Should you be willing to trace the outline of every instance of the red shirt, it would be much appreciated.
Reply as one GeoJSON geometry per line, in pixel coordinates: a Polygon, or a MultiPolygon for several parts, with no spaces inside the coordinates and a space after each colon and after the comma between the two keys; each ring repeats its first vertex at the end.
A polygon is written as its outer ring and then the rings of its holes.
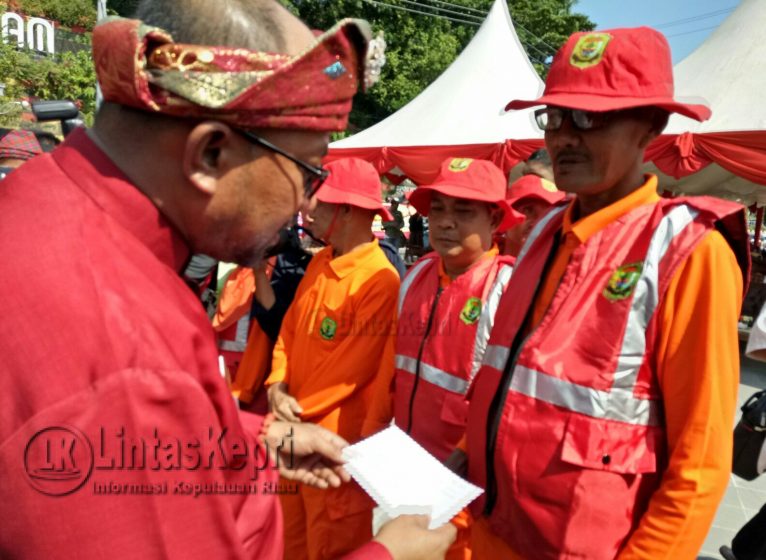
{"type": "Polygon", "coordinates": [[[267,493],[278,479],[274,470],[255,473],[256,458],[264,459],[249,434],[258,433],[262,419],[251,415],[242,421],[219,371],[213,332],[198,300],[178,276],[190,253],[183,240],[159,211],[81,131],[75,131],[56,152],[33,159],[0,184],[0,274],[5,288],[0,326],[0,473],[0,556],[46,558],[282,558],[282,521],[277,496],[267,493]],[[59,494],[82,483],[81,487],[64,496],[49,496],[38,489],[59,494]],[[130,443],[141,451],[131,455],[130,443]]]}

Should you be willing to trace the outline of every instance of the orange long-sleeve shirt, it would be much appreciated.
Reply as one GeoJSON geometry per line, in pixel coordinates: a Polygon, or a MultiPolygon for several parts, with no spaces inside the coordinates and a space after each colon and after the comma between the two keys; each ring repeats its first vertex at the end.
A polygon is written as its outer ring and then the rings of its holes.
{"type": "MultiPolygon", "coordinates": [[[[636,530],[619,556],[620,560],[645,559],[695,559],[707,534],[727,485],[731,466],[732,432],[739,380],[739,347],[736,327],[742,298],[743,280],[734,253],[720,233],[713,231],[704,238],[673,277],[658,312],[659,334],[656,352],[657,373],[662,392],[665,412],[669,462],[661,482],[636,530]]],[[[562,241],[534,305],[532,324],[539,322],[552,298],[574,249],[609,224],[638,206],[658,202],[657,179],[651,176],[643,186],[617,202],[573,223],[574,201],[564,215],[562,241]]],[[[501,541],[489,533],[488,525],[483,522],[474,527],[474,553],[478,559],[501,553],[505,558],[519,558],[501,541]]]]}
{"type": "Polygon", "coordinates": [[[372,395],[372,381],[383,362],[393,369],[395,324],[399,276],[375,240],[334,259],[331,247],[324,249],[313,258],[299,287],[294,300],[285,317],[273,352],[272,371],[265,384],[286,383],[290,394],[297,399],[303,409],[302,420],[318,423],[347,439],[357,439],[372,395]]]}

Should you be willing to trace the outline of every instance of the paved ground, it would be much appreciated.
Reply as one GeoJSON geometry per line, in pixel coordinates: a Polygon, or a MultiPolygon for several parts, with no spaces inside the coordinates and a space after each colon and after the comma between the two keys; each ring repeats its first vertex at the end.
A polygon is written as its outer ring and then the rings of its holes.
{"type": "MultiPolygon", "coordinates": [[[[719,547],[724,544],[729,544],[739,528],[756,513],[766,502],[766,474],[751,482],[747,482],[732,475],[729,484],[726,494],[719,508],[715,521],[701,552],[697,560],[709,560],[722,558],[718,552],[719,547]]],[[[739,402],[740,406],[758,389],[766,388],[766,363],[753,361],[743,357],[742,362],[739,402]]]]}

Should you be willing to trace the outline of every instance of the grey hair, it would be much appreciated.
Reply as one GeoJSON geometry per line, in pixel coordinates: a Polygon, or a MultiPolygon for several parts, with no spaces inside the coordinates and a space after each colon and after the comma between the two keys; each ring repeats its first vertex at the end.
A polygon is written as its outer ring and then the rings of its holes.
{"type": "Polygon", "coordinates": [[[276,15],[277,5],[273,0],[141,0],[134,16],[150,26],[161,28],[169,32],[177,42],[200,45],[224,46],[271,52],[284,52],[285,46],[283,32],[276,15]]]}

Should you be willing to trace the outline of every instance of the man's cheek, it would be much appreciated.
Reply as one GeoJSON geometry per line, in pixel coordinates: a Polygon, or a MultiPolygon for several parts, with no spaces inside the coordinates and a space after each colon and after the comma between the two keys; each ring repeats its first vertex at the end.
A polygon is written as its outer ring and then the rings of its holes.
{"type": "Polygon", "coordinates": [[[533,228],[534,225],[536,221],[537,220],[529,218],[521,225],[522,229],[522,235],[523,237],[527,237],[533,228]]]}

